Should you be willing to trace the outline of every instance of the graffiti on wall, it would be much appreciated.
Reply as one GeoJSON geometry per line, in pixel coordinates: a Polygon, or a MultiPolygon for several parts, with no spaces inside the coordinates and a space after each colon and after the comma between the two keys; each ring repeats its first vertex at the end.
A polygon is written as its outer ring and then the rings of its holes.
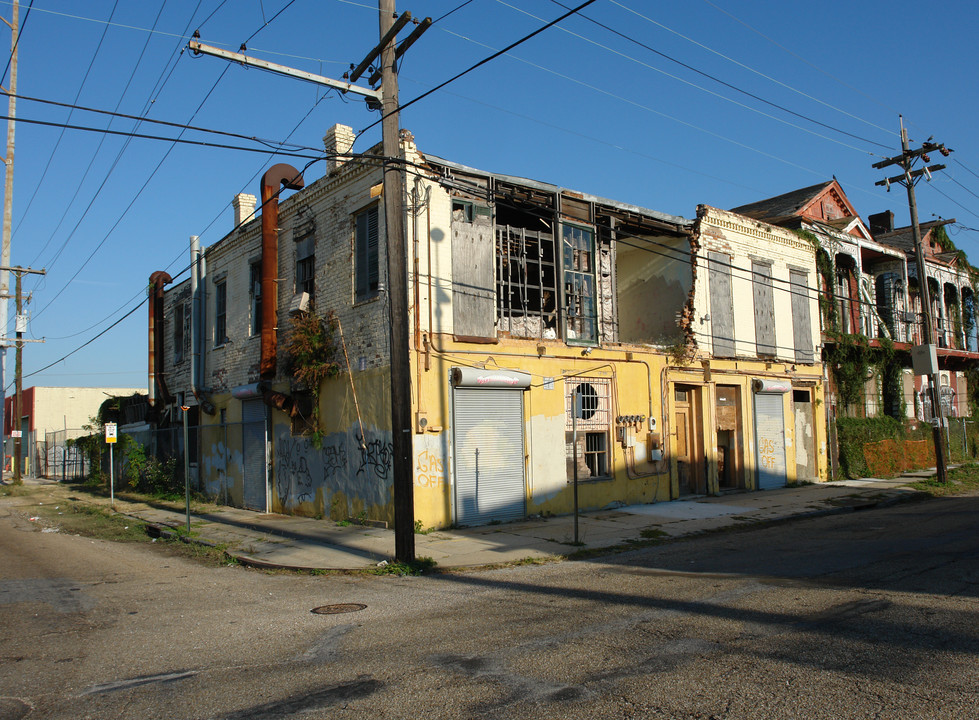
{"type": "Polygon", "coordinates": [[[387,504],[390,500],[393,453],[390,432],[374,432],[367,430],[363,442],[358,428],[322,437],[320,443],[314,444],[310,438],[292,436],[287,425],[277,430],[274,459],[275,492],[284,510],[288,511],[301,503],[315,500],[321,491],[324,503],[328,505],[332,496],[342,494],[349,502],[358,499],[366,506],[387,504]]]}
{"type": "Polygon", "coordinates": [[[427,448],[417,455],[416,462],[415,483],[418,487],[433,488],[437,488],[443,486],[445,481],[442,457],[427,448]]]}
{"type": "Polygon", "coordinates": [[[370,440],[365,440],[362,436],[358,436],[361,454],[361,464],[357,473],[375,477],[381,480],[386,480],[389,476],[392,467],[393,449],[393,444],[378,439],[370,440]]]}

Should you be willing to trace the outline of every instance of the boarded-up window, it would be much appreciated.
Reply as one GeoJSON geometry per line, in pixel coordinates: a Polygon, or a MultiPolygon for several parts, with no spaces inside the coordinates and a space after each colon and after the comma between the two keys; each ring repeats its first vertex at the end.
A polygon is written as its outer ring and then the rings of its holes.
{"type": "Polygon", "coordinates": [[[734,315],[731,276],[731,256],[722,253],[708,252],[710,312],[713,354],[718,357],[733,357],[736,353],[734,336],[734,315]]]}
{"type": "Polygon", "coordinates": [[[796,363],[813,364],[814,358],[812,337],[813,333],[810,309],[810,293],[808,283],[808,273],[797,270],[790,270],[791,305],[793,328],[793,339],[796,363]]]}
{"type": "Polygon", "coordinates": [[[772,264],[758,260],[752,260],[752,275],[753,297],[755,324],[756,348],[759,356],[774,356],[776,352],[775,318],[772,281],[772,264]]]}
{"type": "Polygon", "coordinates": [[[452,267],[453,289],[452,297],[453,319],[453,331],[456,336],[486,338],[495,338],[494,249],[492,218],[479,212],[474,204],[458,202],[453,202],[452,237],[452,267]]]}
{"type": "Polygon", "coordinates": [[[378,217],[378,207],[374,206],[356,215],[355,262],[355,300],[359,302],[369,299],[377,295],[379,286],[378,217]]]}

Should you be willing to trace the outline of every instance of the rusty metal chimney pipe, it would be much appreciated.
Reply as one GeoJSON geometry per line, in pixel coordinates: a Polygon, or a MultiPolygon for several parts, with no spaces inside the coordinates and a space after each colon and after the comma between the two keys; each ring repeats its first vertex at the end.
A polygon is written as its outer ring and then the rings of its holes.
{"type": "MultiPolygon", "coordinates": [[[[163,317],[163,298],[164,286],[172,282],[172,277],[164,271],[157,271],[149,276],[148,326],[148,400],[151,407],[155,406],[157,398],[157,391],[161,381],[158,375],[158,368],[163,368],[163,350],[164,346],[163,335],[164,328],[163,317]]],[[[159,394],[161,399],[167,399],[165,390],[159,394]]]]}
{"type": "Polygon", "coordinates": [[[304,180],[300,172],[287,163],[280,163],[272,167],[264,174],[261,182],[262,234],[261,279],[262,313],[260,364],[260,374],[262,378],[274,378],[276,371],[277,345],[277,289],[276,282],[278,278],[278,195],[280,183],[283,188],[296,190],[304,188],[304,180]]]}

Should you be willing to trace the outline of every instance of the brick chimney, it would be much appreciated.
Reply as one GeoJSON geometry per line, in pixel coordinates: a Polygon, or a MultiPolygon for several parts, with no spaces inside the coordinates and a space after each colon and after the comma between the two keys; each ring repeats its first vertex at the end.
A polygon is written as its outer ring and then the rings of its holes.
{"type": "Polygon", "coordinates": [[[871,234],[875,236],[892,232],[894,229],[894,213],[890,210],[868,216],[871,234]]]}
{"type": "MultiPolygon", "coordinates": [[[[328,155],[344,154],[350,152],[355,141],[356,137],[351,127],[340,124],[336,124],[329,128],[323,139],[325,150],[328,155]]],[[[350,158],[338,158],[332,157],[327,159],[327,175],[333,175],[350,158]]]]}
{"type": "Polygon", "coordinates": [[[240,193],[234,197],[233,201],[234,215],[234,227],[238,227],[249,220],[253,219],[257,200],[255,195],[244,193],[240,193]]]}

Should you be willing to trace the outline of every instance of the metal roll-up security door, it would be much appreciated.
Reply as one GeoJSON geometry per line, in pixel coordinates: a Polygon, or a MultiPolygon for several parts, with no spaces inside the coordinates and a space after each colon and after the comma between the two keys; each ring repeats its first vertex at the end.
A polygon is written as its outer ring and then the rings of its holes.
{"type": "Polygon", "coordinates": [[[262,512],[268,512],[267,473],[267,463],[266,452],[267,444],[266,421],[266,406],[261,399],[242,400],[242,427],[243,479],[243,504],[245,508],[262,512]]]}
{"type": "Polygon", "coordinates": [[[758,474],[758,489],[771,489],[783,487],[787,484],[783,403],[783,395],[791,388],[788,384],[767,380],[754,380],[754,390],[756,459],[758,474]]]}
{"type": "Polygon", "coordinates": [[[454,372],[453,412],[455,479],[455,500],[456,522],[461,525],[477,525],[521,519],[526,516],[526,491],[524,467],[523,389],[529,385],[529,376],[515,372],[472,373],[454,372]]]}

